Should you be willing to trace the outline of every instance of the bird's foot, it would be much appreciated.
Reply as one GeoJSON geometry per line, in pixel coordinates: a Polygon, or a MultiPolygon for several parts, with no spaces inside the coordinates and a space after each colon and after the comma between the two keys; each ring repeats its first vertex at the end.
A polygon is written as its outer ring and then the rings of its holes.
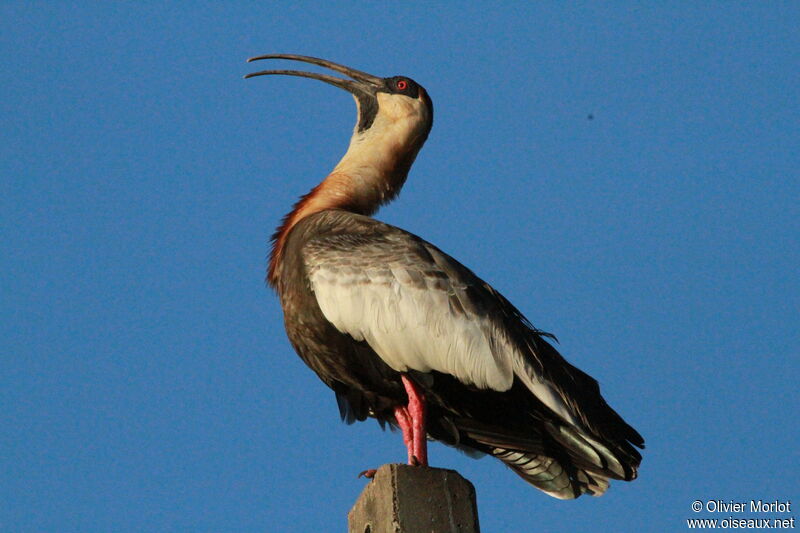
{"type": "Polygon", "coordinates": [[[364,477],[370,479],[374,478],[375,475],[377,471],[377,469],[368,469],[363,471],[358,474],[358,478],[364,477]]]}
{"type": "Polygon", "coordinates": [[[411,443],[407,443],[409,454],[409,463],[418,466],[428,466],[427,449],[426,416],[426,408],[424,396],[422,392],[416,384],[405,375],[401,375],[401,379],[408,396],[408,404],[406,411],[410,420],[410,431],[411,443]]]}

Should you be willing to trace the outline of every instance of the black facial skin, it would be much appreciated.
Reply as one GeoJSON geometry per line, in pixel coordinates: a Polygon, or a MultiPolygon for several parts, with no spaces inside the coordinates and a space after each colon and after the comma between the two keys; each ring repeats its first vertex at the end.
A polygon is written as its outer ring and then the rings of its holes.
{"type": "Polygon", "coordinates": [[[371,127],[378,112],[378,104],[377,99],[370,95],[356,95],[359,103],[359,119],[357,127],[358,133],[362,132],[371,127]]]}
{"type": "MultiPolygon", "coordinates": [[[[390,94],[398,94],[414,98],[419,98],[421,87],[412,79],[402,76],[396,76],[384,79],[385,85],[385,89],[379,89],[378,92],[386,92],[390,94]]],[[[377,98],[369,97],[363,97],[359,97],[360,112],[359,121],[357,129],[361,132],[369,128],[373,123],[378,110],[377,98]]],[[[429,107],[432,108],[432,104],[426,94],[425,100],[429,107]]]]}
{"type": "Polygon", "coordinates": [[[401,94],[413,98],[419,98],[419,85],[413,80],[409,78],[401,76],[390,77],[385,79],[388,92],[392,94],[401,94]]]}

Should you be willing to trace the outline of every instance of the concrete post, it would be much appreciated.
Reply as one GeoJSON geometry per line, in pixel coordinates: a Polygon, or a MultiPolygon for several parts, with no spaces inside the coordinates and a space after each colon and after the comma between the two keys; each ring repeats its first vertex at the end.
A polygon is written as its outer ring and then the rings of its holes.
{"type": "Polygon", "coordinates": [[[471,483],[453,470],[395,464],[388,464],[380,467],[371,481],[365,488],[348,515],[349,533],[479,533],[478,516],[475,489],[471,483]]]}

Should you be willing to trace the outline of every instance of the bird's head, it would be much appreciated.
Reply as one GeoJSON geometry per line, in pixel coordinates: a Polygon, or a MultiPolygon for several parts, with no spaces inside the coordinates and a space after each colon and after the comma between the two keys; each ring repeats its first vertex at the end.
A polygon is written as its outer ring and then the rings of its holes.
{"type": "Polygon", "coordinates": [[[385,78],[377,77],[361,71],[319,58],[289,54],[271,54],[249,58],[249,62],[270,59],[290,60],[313,64],[346,75],[349,79],[319,73],[295,70],[266,70],[247,74],[245,78],[267,75],[286,75],[304,77],[322,81],[350,92],[357,102],[358,116],[349,152],[366,152],[366,148],[387,162],[394,159],[407,172],[417,153],[427,138],[433,123],[433,104],[425,89],[413,80],[404,76],[396,76],[385,78]]]}

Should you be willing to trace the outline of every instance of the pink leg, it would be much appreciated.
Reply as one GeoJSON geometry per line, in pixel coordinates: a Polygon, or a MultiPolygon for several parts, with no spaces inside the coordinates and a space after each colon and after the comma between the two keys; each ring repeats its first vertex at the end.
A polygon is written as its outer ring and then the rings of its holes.
{"type": "Polygon", "coordinates": [[[399,407],[399,406],[394,409],[395,418],[402,432],[404,444],[406,445],[408,452],[408,464],[414,464],[413,433],[412,420],[406,407],[399,407]]]}
{"type": "Polygon", "coordinates": [[[409,399],[407,412],[411,419],[411,432],[412,447],[409,448],[411,457],[410,464],[417,464],[423,466],[428,466],[427,451],[426,408],[424,396],[417,386],[409,379],[404,375],[400,375],[409,399]],[[413,455],[411,450],[413,447],[413,455]]]}

